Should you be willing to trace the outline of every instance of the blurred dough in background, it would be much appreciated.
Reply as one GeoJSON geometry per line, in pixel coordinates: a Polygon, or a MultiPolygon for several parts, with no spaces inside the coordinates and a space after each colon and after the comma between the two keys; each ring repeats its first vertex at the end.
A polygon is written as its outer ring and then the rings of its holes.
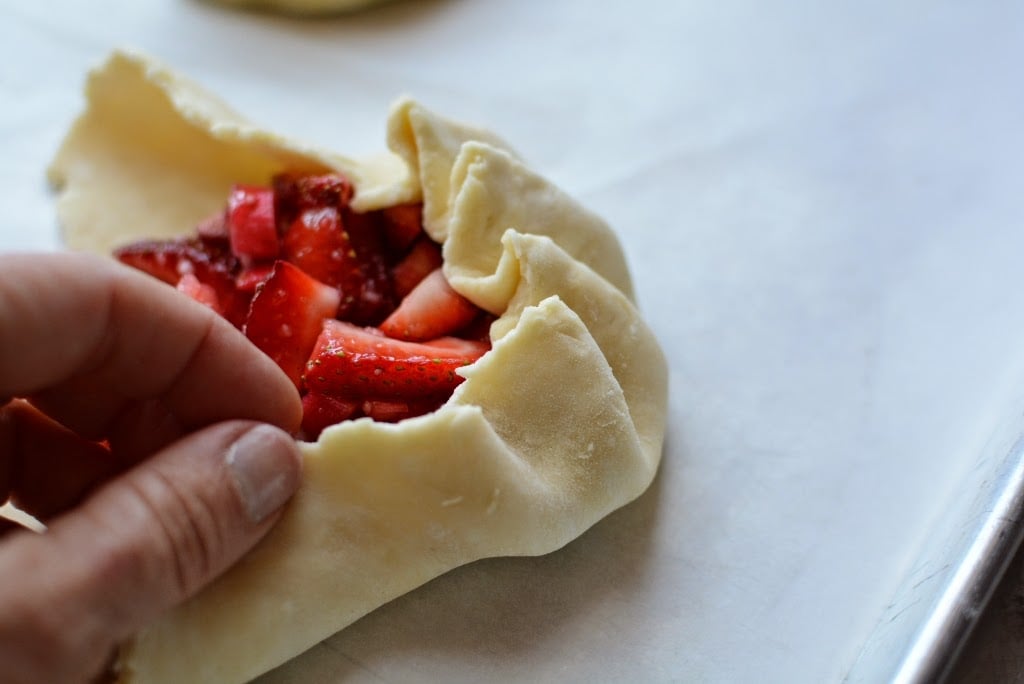
{"type": "Polygon", "coordinates": [[[297,15],[322,15],[360,10],[375,5],[384,4],[394,0],[212,0],[210,1],[221,5],[265,10],[297,15]]]}

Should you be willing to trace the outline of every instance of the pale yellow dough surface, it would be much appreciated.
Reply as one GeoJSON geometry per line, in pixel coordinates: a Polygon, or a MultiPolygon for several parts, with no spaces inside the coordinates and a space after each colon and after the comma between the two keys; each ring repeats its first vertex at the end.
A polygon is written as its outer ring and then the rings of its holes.
{"type": "Polygon", "coordinates": [[[256,550],[216,583],[137,637],[122,655],[124,682],[242,682],[295,656],[388,601],[459,565],[490,556],[544,554],[565,545],[607,514],[643,493],[655,475],[662,450],[667,400],[667,367],[658,343],[636,309],[624,257],[615,236],[603,222],[525,166],[495,136],[439,117],[409,99],[392,108],[387,127],[388,155],[359,161],[317,151],[257,130],[203,91],[143,57],[118,52],[89,78],[87,111],[69,133],[50,170],[61,191],[58,210],[69,247],[103,252],[131,239],[187,233],[200,218],[221,207],[231,182],[265,183],[278,170],[341,171],[355,181],[355,207],[364,210],[423,199],[427,232],[443,245],[446,273],[455,289],[500,317],[492,327],[493,350],[463,371],[466,379],[446,405],[433,414],[391,425],[361,419],[327,429],[317,443],[304,444],[305,482],[280,523],[256,550]]]}

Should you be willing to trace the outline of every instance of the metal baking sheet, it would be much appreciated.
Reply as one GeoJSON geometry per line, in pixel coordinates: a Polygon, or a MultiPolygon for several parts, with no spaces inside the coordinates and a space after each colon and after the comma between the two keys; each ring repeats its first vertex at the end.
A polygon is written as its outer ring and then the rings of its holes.
{"type": "Polygon", "coordinates": [[[1017,399],[1004,419],[994,426],[991,438],[980,448],[972,468],[963,474],[957,493],[950,497],[947,510],[941,514],[869,638],[846,680],[853,682],[895,681],[904,684],[921,684],[944,681],[1024,537],[1024,403],[1017,399]]]}
{"type": "Polygon", "coordinates": [[[410,92],[438,111],[489,126],[509,140],[529,163],[608,219],[620,234],[635,275],[639,302],[671,359],[671,413],[663,466],[653,489],[558,552],[539,558],[490,559],[458,569],[385,606],[266,677],[264,681],[868,681],[892,678],[955,629],[934,620],[969,558],[990,558],[986,524],[1008,487],[1023,334],[1024,290],[1020,286],[1024,173],[1024,95],[1017,76],[1024,59],[1024,7],[1008,3],[841,1],[835,3],[643,0],[629,3],[410,0],[331,20],[288,20],[184,0],[0,1],[0,188],[5,214],[0,226],[0,250],[59,247],[44,167],[80,106],[83,73],[115,46],[136,46],[180,68],[265,126],[348,154],[379,151],[388,102],[410,92]]]}

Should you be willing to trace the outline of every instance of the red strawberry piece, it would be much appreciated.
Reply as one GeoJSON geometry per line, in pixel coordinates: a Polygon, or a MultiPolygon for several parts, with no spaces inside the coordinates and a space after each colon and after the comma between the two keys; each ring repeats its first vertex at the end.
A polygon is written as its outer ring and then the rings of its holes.
{"type": "Polygon", "coordinates": [[[206,253],[212,255],[218,254],[230,255],[233,264],[238,261],[231,250],[230,237],[227,224],[226,211],[222,210],[200,221],[196,227],[196,235],[197,239],[192,241],[196,244],[206,253]]]}
{"type": "Polygon", "coordinates": [[[252,342],[278,364],[296,386],[301,388],[302,371],[320,332],[325,318],[331,318],[338,308],[339,296],[337,290],[314,279],[295,266],[279,260],[268,279],[257,289],[243,331],[252,342]]]}
{"type": "Polygon", "coordinates": [[[304,439],[315,440],[326,427],[357,417],[361,402],[354,400],[345,400],[313,392],[304,395],[302,399],[303,415],[301,427],[304,439]]]}
{"type": "Polygon", "coordinates": [[[222,245],[226,245],[229,240],[229,234],[225,212],[220,211],[207,217],[199,222],[196,227],[196,231],[199,238],[203,241],[211,240],[222,245]]]}
{"type": "Polygon", "coordinates": [[[174,285],[187,273],[194,273],[197,267],[226,272],[230,270],[224,265],[212,260],[198,241],[185,240],[173,241],[160,241],[154,240],[133,243],[115,250],[113,255],[123,263],[143,271],[167,283],[174,285]]]}
{"type": "Polygon", "coordinates": [[[437,268],[421,281],[401,302],[396,310],[379,326],[386,335],[397,339],[417,341],[429,340],[449,334],[469,324],[477,315],[480,309],[452,289],[444,276],[442,269],[437,268]]]}
{"type": "Polygon", "coordinates": [[[378,323],[393,307],[393,299],[383,259],[373,242],[372,229],[365,222],[365,216],[348,212],[343,215],[337,208],[303,209],[285,234],[283,240],[283,256],[313,277],[340,290],[342,297],[337,316],[362,324],[378,323]]]}
{"type": "Polygon", "coordinates": [[[383,228],[387,245],[394,250],[405,250],[411,245],[423,234],[422,221],[422,203],[417,203],[392,206],[381,210],[383,220],[383,228]]]}
{"type": "Polygon", "coordinates": [[[394,293],[398,297],[404,297],[414,289],[416,285],[443,263],[440,245],[425,236],[417,241],[409,252],[401,261],[391,268],[391,276],[394,293]]]}
{"type": "Polygon", "coordinates": [[[376,421],[383,422],[398,422],[402,420],[432,412],[445,403],[447,396],[441,395],[421,400],[404,401],[388,400],[365,400],[362,404],[362,413],[376,421]]]}
{"type": "Polygon", "coordinates": [[[483,310],[479,310],[475,318],[466,325],[454,333],[454,336],[466,340],[473,340],[486,342],[490,342],[490,327],[497,318],[495,315],[483,310]]]}
{"type": "Polygon", "coordinates": [[[220,315],[225,314],[216,291],[212,286],[200,282],[193,273],[187,273],[182,276],[177,285],[177,289],[198,302],[207,306],[220,315]]]}
{"type": "Polygon", "coordinates": [[[138,242],[115,250],[114,254],[121,262],[145,272],[176,287],[184,275],[192,274],[199,283],[211,287],[216,294],[222,315],[238,328],[244,322],[249,306],[249,296],[236,290],[234,274],[238,267],[238,261],[230,252],[213,244],[196,239],[188,240],[138,242]]]}
{"type": "Polygon", "coordinates": [[[273,190],[267,188],[240,184],[233,187],[229,196],[227,212],[227,221],[232,251],[241,258],[249,260],[272,259],[278,255],[279,249],[278,233],[275,218],[275,202],[273,190]]]}
{"type": "Polygon", "coordinates": [[[298,176],[291,174],[280,174],[273,179],[273,184],[279,215],[287,226],[302,211],[308,209],[320,209],[328,207],[340,209],[347,206],[353,194],[352,184],[341,175],[331,174],[308,176],[298,176]]]}
{"type": "Polygon", "coordinates": [[[378,422],[397,422],[405,418],[409,417],[410,413],[408,402],[389,400],[367,400],[362,403],[362,408],[363,414],[378,422]]]}
{"type": "Polygon", "coordinates": [[[351,244],[349,233],[343,228],[340,210],[332,207],[303,210],[288,229],[283,238],[283,257],[320,281],[339,288],[348,298],[353,298],[360,288],[363,279],[358,256],[351,244]]]}
{"type": "Polygon", "coordinates": [[[343,214],[345,225],[350,236],[351,243],[358,256],[362,277],[362,281],[354,302],[345,315],[338,316],[362,325],[375,325],[384,319],[395,306],[395,301],[388,269],[389,260],[381,231],[375,216],[346,210],[343,214]]]}
{"type": "Polygon", "coordinates": [[[236,278],[236,286],[239,291],[251,294],[255,292],[258,286],[266,280],[271,274],[274,268],[274,263],[265,264],[258,264],[242,270],[236,278]]]}
{"type": "Polygon", "coordinates": [[[472,363],[488,350],[489,344],[462,340],[444,340],[439,344],[407,342],[388,338],[374,330],[335,320],[326,320],[308,363],[305,378],[309,390],[341,397],[355,397],[367,399],[413,399],[446,396],[464,379],[454,372],[462,366],[472,363]]]}

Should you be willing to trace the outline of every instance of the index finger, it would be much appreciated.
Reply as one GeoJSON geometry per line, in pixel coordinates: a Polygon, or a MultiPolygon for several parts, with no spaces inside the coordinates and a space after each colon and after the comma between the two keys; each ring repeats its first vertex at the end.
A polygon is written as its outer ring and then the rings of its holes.
{"type": "Polygon", "coordinates": [[[298,393],[285,374],[238,331],[210,310],[154,279],[109,260],[80,254],[42,254],[34,255],[0,255],[0,397],[28,396],[53,418],[87,438],[102,440],[119,416],[142,403],[156,401],[186,430],[233,418],[255,419],[295,432],[302,417],[298,393]]]}

